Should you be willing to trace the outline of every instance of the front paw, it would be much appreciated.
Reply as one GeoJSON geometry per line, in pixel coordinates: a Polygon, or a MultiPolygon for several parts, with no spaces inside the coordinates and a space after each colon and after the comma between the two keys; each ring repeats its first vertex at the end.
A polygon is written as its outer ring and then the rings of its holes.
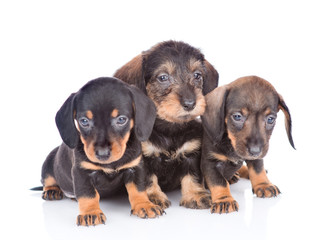
{"type": "Polygon", "coordinates": [[[238,211],[239,207],[238,203],[230,196],[224,196],[213,202],[211,208],[211,213],[217,213],[221,214],[224,213],[228,213],[236,211],[238,211]]]}
{"type": "Polygon", "coordinates": [[[199,193],[190,194],[192,195],[183,196],[180,202],[180,206],[183,206],[187,208],[196,209],[206,209],[210,208],[211,204],[211,197],[209,193],[205,192],[197,192],[199,193]]]}
{"type": "Polygon", "coordinates": [[[281,193],[278,187],[270,183],[260,183],[253,187],[253,190],[252,188],[253,193],[257,195],[257,197],[262,198],[268,197],[269,198],[278,196],[281,193]]]}
{"type": "Polygon", "coordinates": [[[152,193],[154,194],[149,194],[148,196],[150,201],[154,204],[160,206],[163,210],[167,208],[171,205],[171,202],[169,201],[167,196],[163,193],[160,195],[161,194],[152,193]]]}
{"type": "Polygon", "coordinates": [[[99,211],[91,212],[92,213],[78,215],[77,220],[77,225],[80,226],[88,226],[93,225],[93,226],[101,224],[105,224],[106,218],[102,211],[100,209],[99,211]]]}
{"type": "Polygon", "coordinates": [[[51,186],[49,187],[44,187],[44,190],[42,194],[42,199],[47,200],[61,200],[63,197],[63,193],[59,187],[55,186],[51,186]]]}
{"type": "Polygon", "coordinates": [[[136,205],[132,207],[131,214],[135,215],[141,218],[154,218],[158,216],[161,216],[164,212],[164,211],[160,206],[156,205],[149,201],[145,202],[142,202],[135,204],[136,205]]]}

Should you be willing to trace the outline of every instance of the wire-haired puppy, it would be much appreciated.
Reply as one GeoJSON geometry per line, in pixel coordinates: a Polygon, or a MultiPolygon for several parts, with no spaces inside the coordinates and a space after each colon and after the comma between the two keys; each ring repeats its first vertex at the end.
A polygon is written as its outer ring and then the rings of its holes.
{"type": "Polygon", "coordinates": [[[150,202],[145,191],[145,175],[143,165],[141,142],[146,140],[150,134],[155,120],[156,112],[155,107],[151,100],[138,89],[114,78],[100,78],[89,82],[81,88],[78,92],[71,94],[56,114],[56,123],[63,141],[63,143],[49,154],[42,167],[43,200],[60,200],[64,195],[70,198],[77,198],[80,213],[77,218],[77,225],[97,225],[105,222],[106,218],[99,206],[100,197],[109,195],[125,185],[128,193],[132,209],[131,213],[143,218],[148,217],[155,217],[162,214],[162,208],[150,202]]]}
{"type": "Polygon", "coordinates": [[[157,109],[157,116],[152,133],[148,141],[142,143],[142,148],[149,181],[147,187],[147,192],[151,201],[165,208],[169,206],[170,202],[167,197],[161,190],[172,190],[181,186],[182,196],[180,205],[190,208],[210,208],[210,196],[204,188],[200,168],[202,126],[196,118],[204,113],[206,104],[204,96],[218,86],[218,73],[199,50],[183,42],[167,41],[158,44],[134,58],[116,72],[115,76],[142,89],[153,101],[157,109]]]}
{"type": "Polygon", "coordinates": [[[229,185],[229,181],[233,181],[236,173],[240,170],[247,173],[246,166],[242,167],[244,160],[248,168],[248,174],[252,184],[253,192],[259,197],[274,197],[280,194],[280,190],[270,182],[266,174],[263,163],[263,158],[267,153],[269,144],[269,140],[273,130],[278,111],[282,110],[285,115],[285,124],[290,144],[294,147],[291,131],[291,115],[283,99],[269,82],[261,78],[254,76],[240,78],[229,84],[217,88],[206,96],[207,105],[205,113],[202,117],[204,129],[204,137],[203,141],[201,167],[206,183],[210,190],[212,199],[211,213],[226,213],[238,210],[238,204],[231,195],[229,185]]]}

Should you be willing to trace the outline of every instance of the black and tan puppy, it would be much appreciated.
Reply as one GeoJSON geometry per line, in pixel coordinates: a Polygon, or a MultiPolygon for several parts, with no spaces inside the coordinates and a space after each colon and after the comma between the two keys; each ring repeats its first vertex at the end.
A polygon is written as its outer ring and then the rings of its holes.
{"type": "Polygon", "coordinates": [[[80,213],[77,218],[77,225],[97,225],[105,222],[106,218],[99,206],[100,197],[109,195],[125,185],[128,193],[133,214],[143,218],[148,217],[155,217],[162,214],[162,209],[150,202],[145,191],[145,176],[141,148],[141,142],[149,138],[155,120],[156,112],[155,107],[151,100],[138,89],[114,78],[99,78],[89,82],[76,93],[72,94],[65,102],[56,115],[56,123],[63,141],[62,145],[54,149],[44,162],[42,169],[43,199],[48,200],[58,200],[65,196],[77,199],[80,213]],[[103,183],[104,174],[107,180],[103,183]]]}
{"type": "Polygon", "coordinates": [[[269,140],[273,130],[278,111],[282,110],[285,115],[286,128],[290,144],[294,147],[291,132],[291,115],[282,97],[276,91],[270,83],[256,76],[251,76],[238,79],[227,85],[219,87],[206,96],[207,105],[206,111],[202,117],[204,129],[204,137],[203,141],[201,167],[206,183],[210,190],[212,199],[212,205],[211,209],[212,213],[226,213],[238,210],[238,204],[231,195],[229,185],[229,181],[235,180],[235,174],[240,170],[248,174],[252,184],[253,192],[259,197],[274,197],[280,194],[278,187],[272,184],[267,177],[262,158],[265,156],[268,150],[269,140]],[[246,162],[248,169],[243,164],[244,160],[246,162]]]}
{"type": "Polygon", "coordinates": [[[167,41],[158,44],[134,58],[116,72],[115,76],[129,83],[137,86],[152,99],[157,109],[157,116],[152,133],[148,141],[142,143],[142,147],[145,165],[149,180],[147,187],[147,192],[151,201],[165,208],[170,205],[168,198],[161,190],[172,190],[181,186],[182,196],[180,205],[190,208],[210,208],[210,196],[203,186],[203,180],[200,170],[202,127],[200,123],[196,118],[204,113],[206,104],[204,95],[218,86],[218,73],[211,64],[207,61],[199,50],[183,42],[167,41]]]}

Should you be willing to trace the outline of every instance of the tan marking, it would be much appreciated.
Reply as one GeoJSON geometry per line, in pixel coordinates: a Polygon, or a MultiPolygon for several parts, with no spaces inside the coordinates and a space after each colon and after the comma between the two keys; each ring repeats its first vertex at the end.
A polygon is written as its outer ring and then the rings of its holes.
{"type": "Polygon", "coordinates": [[[189,207],[193,205],[194,200],[197,204],[197,208],[207,208],[209,207],[209,193],[205,190],[204,185],[197,182],[192,175],[189,174],[184,177],[183,178],[181,182],[181,189],[182,197],[180,203],[182,206],[189,207]],[[208,203],[206,204],[202,203],[202,199],[204,199],[206,198],[208,199],[208,203]]]}
{"type": "Polygon", "coordinates": [[[112,149],[111,153],[113,155],[109,158],[110,160],[110,162],[116,161],[120,159],[123,155],[124,154],[126,149],[126,145],[129,139],[130,133],[130,131],[128,131],[123,138],[118,140],[119,141],[115,140],[112,142],[111,143],[112,149]]]}
{"type": "Polygon", "coordinates": [[[96,225],[104,223],[105,220],[106,222],[106,218],[105,216],[100,208],[99,202],[100,198],[99,193],[98,194],[97,190],[94,198],[85,197],[81,197],[77,199],[78,201],[80,215],[77,218],[77,225],[96,225]],[[96,216],[94,220],[94,223],[92,223],[92,216],[96,216]]]}
{"type": "Polygon", "coordinates": [[[169,152],[159,148],[152,144],[152,143],[148,141],[140,143],[142,144],[142,151],[144,156],[148,157],[152,156],[159,157],[161,153],[165,154],[165,155],[169,156],[169,152]]]}
{"type": "Polygon", "coordinates": [[[234,150],[236,150],[236,137],[230,132],[232,131],[227,130],[228,136],[228,137],[231,141],[232,147],[233,145],[234,150]]]}
{"type": "Polygon", "coordinates": [[[232,194],[231,194],[229,185],[228,182],[226,187],[220,186],[211,186],[209,187],[211,194],[212,202],[216,202],[221,199],[225,197],[232,197],[232,194]]]}
{"type": "Polygon", "coordinates": [[[170,61],[167,61],[162,64],[156,69],[155,70],[153,74],[154,76],[159,75],[163,73],[170,74],[168,75],[173,75],[175,71],[175,65],[174,63],[170,61]]]}
{"type": "Polygon", "coordinates": [[[142,157],[141,155],[136,158],[128,163],[125,164],[115,169],[108,168],[93,164],[93,163],[88,162],[84,161],[80,164],[82,168],[90,170],[93,170],[102,171],[108,174],[115,172],[119,172],[120,170],[128,168],[132,168],[136,166],[140,163],[142,157]]]}
{"type": "Polygon", "coordinates": [[[93,115],[92,111],[88,110],[86,113],[87,118],[89,119],[93,119],[93,115]]]}
{"type": "Polygon", "coordinates": [[[201,141],[197,139],[194,139],[184,143],[181,147],[176,150],[174,154],[172,154],[171,158],[173,159],[177,158],[181,155],[183,157],[185,157],[185,154],[192,153],[199,150],[201,146],[201,141]]]}
{"type": "Polygon", "coordinates": [[[251,183],[254,189],[258,184],[265,183],[269,184],[270,182],[266,174],[266,172],[267,171],[263,170],[259,173],[256,173],[254,169],[252,168],[248,168],[249,176],[251,183]]]}
{"type": "Polygon", "coordinates": [[[269,108],[267,108],[264,113],[265,116],[269,115],[270,113],[271,115],[272,110],[269,108]]]}
{"type": "Polygon", "coordinates": [[[242,179],[243,178],[249,179],[249,171],[247,166],[243,165],[242,166],[238,171],[237,171],[242,179]]]}
{"type": "Polygon", "coordinates": [[[158,179],[156,175],[152,175],[151,179],[152,183],[146,190],[146,194],[147,193],[150,200],[152,202],[157,205],[161,206],[164,209],[168,208],[170,204],[170,201],[169,201],[167,196],[161,189],[158,183],[158,179]]]}
{"type": "Polygon", "coordinates": [[[112,117],[115,118],[118,116],[118,109],[114,109],[111,114],[112,117]]]}
{"type": "Polygon", "coordinates": [[[63,193],[59,187],[55,185],[56,186],[44,186],[43,189],[42,199],[47,200],[61,200],[63,197],[63,193]]]}
{"type": "Polygon", "coordinates": [[[209,157],[211,157],[218,160],[222,161],[226,161],[229,160],[228,157],[222,154],[220,154],[210,151],[209,153],[209,157]]]}
{"type": "Polygon", "coordinates": [[[189,66],[188,66],[191,72],[194,72],[195,71],[203,68],[202,65],[201,61],[197,59],[193,58],[190,58],[189,62],[189,66]]]}
{"type": "Polygon", "coordinates": [[[280,192],[277,186],[273,185],[269,180],[264,169],[259,173],[256,173],[254,169],[253,168],[249,168],[249,177],[252,185],[253,191],[257,196],[258,197],[262,198],[267,197],[275,197],[280,194],[280,192]]]}
{"type": "Polygon", "coordinates": [[[160,118],[165,120],[169,122],[173,122],[180,123],[188,122],[195,119],[197,117],[203,115],[206,106],[206,102],[201,89],[195,89],[196,101],[195,108],[191,111],[185,111],[181,105],[179,98],[180,98],[178,94],[178,89],[175,89],[168,95],[159,103],[155,100],[155,93],[151,93],[151,84],[147,84],[147,91],[149,96],[153,101],[157,109],[157,113],[160,118]]]}
{"type": "Polygon", "coordinates": [[[49,176],[45,178],[44,181],[43,185],[46,187],[51,186],[56,186],[57,184],[57,183],[54,177],[50,176],[49,176]]]}
{"type": "Polygon", "coordinates": [[[248,116],[249,112],[250,111],[246,108],[242,108],[241,111],[243,116],[248,116]]]}
{"type": "Polygon", "coordinates": [[[228,183],[226,187],[220,186],[213,186],[209,187],[209,188],[211,192],[212,203],[211,212],[214,213],[227,213],[235,211],[238,211],[239,206],[237,202],[235,201],[230,192],[230,187],[228,183]]]}
{"type": "Polygon", "coordinates": [[[142,218],[147,218],[145,217],[154,218],[157,216],[162,214],[162,210],[159,206],[155,205],[150,201],[146,192],[144,191],[139,191],[136,185],[132,182],[125,184],[128,193],[130,204],[131,204],[132,214],[136,215],[142,218]]]}
{"type": "MultiPolygon", "coordinates": [[[[126,149],[126,145],[129,139],[130,135],[130,131],[128,131],[123,138],[115,139],[111,142],[112,152],[111,150],[111,155],[108,160],[105,161],[99,160],[96,158],[95,154],[93,141],[89,142],[80,135],[80,138],[84,146],[84,151],[90,161],[102,164],[108,164],[115,161],[119,160],[124,154],[126,149]]],[[[134,126],[134,123],[131,119],[130,126],[134,126]]]]}

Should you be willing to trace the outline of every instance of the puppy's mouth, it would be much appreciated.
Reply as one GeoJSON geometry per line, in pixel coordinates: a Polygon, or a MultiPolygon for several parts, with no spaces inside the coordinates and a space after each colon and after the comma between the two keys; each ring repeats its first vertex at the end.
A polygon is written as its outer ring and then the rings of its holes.
{"type": "Polygon", "coordinates": [[[200,98],[196,103],[193,109],[191,110],[185,110],[185,107],[182,106],[179,102],[180,101],[174,101],[167,102],[169,101],[162,102],[159,104],[155,102],[156,108],[157,106],[157,111],[158,117],[169,122],[178,123],[183,123],[191,121],[197,118],[202,115],[204,114],[206,104],[204,98],[200,98]]]}

